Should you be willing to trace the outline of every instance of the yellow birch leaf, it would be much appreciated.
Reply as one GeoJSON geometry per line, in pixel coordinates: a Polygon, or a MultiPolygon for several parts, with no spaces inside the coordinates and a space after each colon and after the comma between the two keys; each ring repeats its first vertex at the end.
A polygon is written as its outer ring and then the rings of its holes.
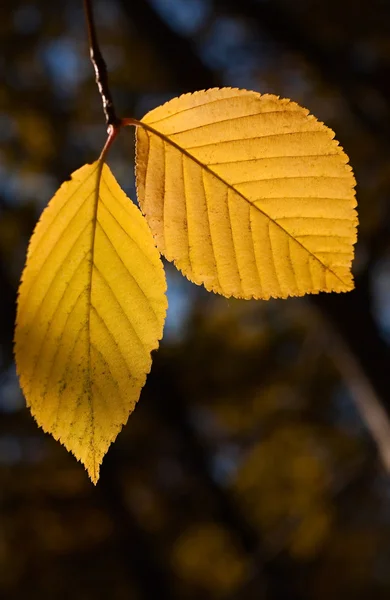
{"type": "Polygon", "coordinates": [[[222,295],[246,298],[260,298],[296,296],[323,291],[348,291],[354,288],[351,270],[357,224],[354,177],[346,155],[334,139],[334,133],[306,110],[290,100],[243,90],[226,88],[208,90],[178,97],[151,111],[138,123],[136,171],[138,198],[160,251],[192,281],[222,295]]]}
{"type": "Polygon", "coordinates": [[[138,208],[126,197],[108,167],[97,161],[78,170],[60,188],[44,211],[31,239],[19,292],[15,338],[15,357],[22,389],[32,413],[39,425],[58,440],[84,464],[93,482],[97,482],[102,459],[134,408],[151,366],[151,351],[157,348],[162,335],[167,305],[164,270],[147,223],[138,208]]]}

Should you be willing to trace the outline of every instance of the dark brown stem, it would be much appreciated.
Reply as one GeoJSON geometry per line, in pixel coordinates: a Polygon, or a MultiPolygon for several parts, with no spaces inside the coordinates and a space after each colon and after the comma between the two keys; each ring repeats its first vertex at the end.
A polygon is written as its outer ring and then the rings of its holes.
{"type": "Polygon", "coordinates": [[[100,50],[96,32],[91,0],[84,0],[84,9],[86,18],[88,33],[90,56],[95,72],[97,85],[102,99],[103,109],[105,115],[107,128],[110,129],[110,126],[116,127],[121,123],[117,116],[115,110],[108,83],[108,76],[106,64],[100,50]]]}

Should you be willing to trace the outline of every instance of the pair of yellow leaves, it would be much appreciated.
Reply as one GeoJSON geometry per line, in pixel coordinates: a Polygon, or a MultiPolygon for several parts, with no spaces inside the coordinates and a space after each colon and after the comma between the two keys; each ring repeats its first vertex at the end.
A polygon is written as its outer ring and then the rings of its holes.
{"type": "Polygon", "coordinates": [[[350,270],[356,238],[355,181],[347,157],[333,137],[333,132],[295,103],[270,95],[227,88],[187,94],[149,112],[137,125],[136,176],[138,197],[142,212],[130,202],[103,161],[82,167],[60,188],[44,212],[31,239],[19,293],[15,342],[16,362],[21,385],[31,412],[41,427],[63,443],[85,465],[94,484],[98,479],[101,460],[134,408],[151,367],[151,355],[162,336],[167,305],[165,275],[158,251],[173,262],[190,280],[222,295],[243,298],[260,298],[296,296],[323,291],[349,291],[354,287],[350,270]]]}

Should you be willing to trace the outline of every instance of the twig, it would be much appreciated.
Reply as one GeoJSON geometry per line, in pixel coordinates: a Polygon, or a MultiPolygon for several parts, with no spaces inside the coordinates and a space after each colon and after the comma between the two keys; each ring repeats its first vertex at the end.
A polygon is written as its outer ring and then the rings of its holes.
{"type": "Polygon", "coordinates": [[[86,18],[88,33],[90,56],[94,69],[96,77],[96,81],[102,101],[108,133],[110,133],[111,126],[115,128],[121,124],[116,114],[108,82],[108,76],[106,64],[102,55],[97,38],[91,0],[84,0],[84,9],[86,18]]]}
{"type": "Polygon", "coordinates": [[[313,316],[321,326],[323,333],[322,340],[317,336],[317,342],[333,361],[334,365],[346,384],[362,420],[371,436],[376,446],[383,467],[386,472],[390,474],[390,420],[387,412],[373,386],[361,366],[358,359],[349,348],[347,343],[331,321],[322,315],[319,310],[312,312],[313,316]]]}
{"type": "Polygon", "coordinates": [[[336,332],[331,332],[331,339],[332,355],[335,360],[335,364],[339,370],[350,390],[360,415],[372,437],[376,445],[383,466],[386,472],[390,474],[390,422],[386,412],[370,383],[361,369],[356,359],[349,351],[341,339],[336,332]]]}

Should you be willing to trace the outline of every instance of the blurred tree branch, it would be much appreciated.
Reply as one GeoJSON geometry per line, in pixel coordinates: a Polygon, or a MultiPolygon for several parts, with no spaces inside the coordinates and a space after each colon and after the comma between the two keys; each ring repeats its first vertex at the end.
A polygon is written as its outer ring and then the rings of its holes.
{"type": "Polygon", "coordinates": [[[362,419],[376,444],[382,464],[387,472],[390,473],[390,424],[389,419],[383,407],[379,401],[369,382],[361,371],[356,361],[344,345],[336,332],[327,327],[326,330],[329,340],[328,347],[332,349],[332,357],[335,362],[336,366],[350,390],[362,419]]]}
{"type": "Polygon", "coordinates": [[[311,300],[331,322],[337,331],[343,338],[346,345],[353,354],[378,397],[385,405],[387,414],[390,413],[390,383],[389,378],[390,348],[381,335],[372,314],[371,305],[370,276],[366,270],[363,275],[357,278],[355,290],[348,294],[321,294],[311,300]]]}

